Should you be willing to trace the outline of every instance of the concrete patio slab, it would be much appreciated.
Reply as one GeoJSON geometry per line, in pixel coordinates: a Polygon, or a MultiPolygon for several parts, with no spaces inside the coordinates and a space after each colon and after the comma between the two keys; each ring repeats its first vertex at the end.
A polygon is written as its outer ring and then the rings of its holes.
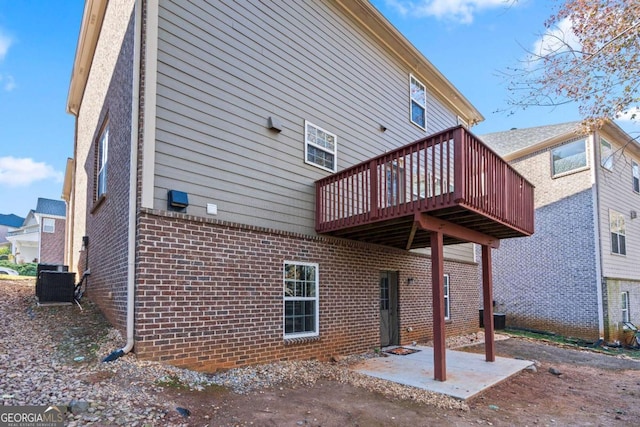
{"type": "Polygon", "coordinates": [[[382,349],[388,357],[371,358],[351,368],[360,373],[398,383],[448,395],[465,401],[486,389],[506,379],[534,363],[530,361],[496,357],[495,362],[486,362],[484,354],[469,353],[447,349],[446,354],[446,366],[447,378],[445,382],[435,381],[434,376],[433,348],[425,346],[403,346],[406,348],[419,351],[411,354],[401,355],[389,354],[385,352],[395,347],[382,349]]]}

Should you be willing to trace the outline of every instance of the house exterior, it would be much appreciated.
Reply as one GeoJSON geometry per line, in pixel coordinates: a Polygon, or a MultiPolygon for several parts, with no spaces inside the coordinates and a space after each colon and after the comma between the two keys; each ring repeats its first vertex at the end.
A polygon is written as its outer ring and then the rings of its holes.
{"type": "MultiPolygon", "coordinates": [[[[77,117],[74,159],[68,168],[64,197],[70,204],[67,258],[72,269],[91,272],[87,292],[114,325],[127,330],[127,342],[118,355],[134,349],[139,357],[205,370],[290,359],[318,359],[436,338],[444,355],[444,334],[461,334],[477,330],[478,263],[467,241],[495,248],[500,238],[526,235],[533,232],[532,215],[509,216],[507,212],[468,215],[479,220],[474,231],[452,222],[461,211],[460,203],[477,204],[485,192],[474,198],[463,192],[463,160],[475,174],[469,178],[469,190],[478,187],[481,163],[460,156],[469,150],[493,158],[465,128],[484,118],[368,1],[224,2],[115,1],[87,0],[66,109],[77,117]],[[422,216],[429,210],[443,217],[422,216]],[[430,246],[433,256],[421,252],[430,246]]],[[[510,186],[524,191],[517,196],[532,205],[532,187],[509,168],[510,186]]]]}
{"type": "Polygon", "coordinates": [[[23,223],[25,218],[20,217],[14,214],[0,214],[0,247],[9,247],[11,246],[10,242],[6,239],[7,233],[16,229],[20,227],[23,223]]]}
{"type": "Polygon", "coordinates": [[[530,238],[505,241],[499,250],[495,251],[493,261],[495,310],[506,314],[506,325],[545,331],[592,340],[603,338],[608,341],[625,340],[623,321],[640,322],[640,221],[637,217],[640,206],[640,145],[614,123],[607,123],[599,131],[583,132],[578,121],[560,124],[488,134],[480,137],[525,177],[535,185],[536,233],[530,238]]]}
{"type": "Polygon", "coordinates": [[[17,264],[34,262],[48,264],[64,264],[65,239],[66,207],[65,201],[42,198],[38,198],[35,210],[31,210],[23,221],[21,226],[7,233],[7,239],[11,244],[13,257],[17,264]]]}

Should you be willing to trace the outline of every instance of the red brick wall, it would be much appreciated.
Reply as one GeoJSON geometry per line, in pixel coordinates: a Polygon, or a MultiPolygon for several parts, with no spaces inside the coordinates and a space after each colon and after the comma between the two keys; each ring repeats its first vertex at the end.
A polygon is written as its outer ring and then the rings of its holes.
{"type": "MultiPolygon", "coordinates": [[[[136,353],[142,358],[166,361],[176,365],[206,370],[291,359],[327,359],[331,356],[363,352],[379,346],[379,277],[381,270],[399,271],[400,340],[402,344],[432,339],[430,258],[394,249],[342,240],[307,236],[228,224],[181,214],[142,211],[140,221],[136,275],[136,353]],[[284,260],[319,263],[320,338],[303,343],[287,344],[283,338],[283,264],[284,260]],[[414,284],[407,285],[407,277],[414,277],[414,284]]],[[[478,312],[477,265],[445,261],[445,272],[451,276],[452,319],[447,325],[447,334],[459,334],[478,330],[478,312]]]]}
{"type": "Polygon", "coordinates": [[[83,165],[87,175],[87,199],[89,203],[86,220],[86,235],[89,239],[88,251],[77,254],[79,275],[88,267],[91,272],[87,282],[87,296],[97,303],[107,319],[124,332],[126,323],[128,254],[128,233],[131,145],[133,48],[134,40],[133,15],[131,16],[106,95],[96,126],[93,142],[83,165]],[[106,194],[102,199],[96,201],[97,157],[97,146],[103,130],[108,125],[109,132],[106,194]]]}
{"type": "Polygon", "coordinates": [[[38,262],[48,264],[64,264],[65,226],[65,219],[44,217],[40,225],[40,258],[38,262]],[[55,224],[53,233],[44,232],[43,229],[44,218],[46,218],[54,220],[55,224]]]}

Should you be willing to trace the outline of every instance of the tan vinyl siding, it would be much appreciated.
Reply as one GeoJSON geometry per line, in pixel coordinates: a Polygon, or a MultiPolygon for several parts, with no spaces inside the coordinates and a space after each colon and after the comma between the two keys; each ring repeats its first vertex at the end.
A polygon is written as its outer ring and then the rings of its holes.
{"type": "MultiPolygon", "coordinates": [[[[444,246],[444,258],[446,259],[463,261],[468,262],[476,262],[476,259],[474,255],[475,247],[474,243],[465,243],[461,244],[451,245],[444,246]]],[[[415,249],[413,252],[422,253],[427,255],[431,254],[431,248],[415,249]]]]}
{"type": "Polygon", "coordinates": [[[188,214],[206,215],[206,203],[215,203],[218,208],[217,219],[296,232],[313,233],[315,213],[314,181],[329,173],[304,162],[304,120],[309,121],[337,135],[337,164],[339,170],[456,124],[456,115],[445,109],[430,93],[427,100],[427,133],[411,124],[409,118],[409,70],[380,47],[366,34],[331,6],[322,2],[216,2],[212,4],[172,3],[161,0],[159,17],[156,159],[154,208],[166,209],[166,190],[173,189],[189,192],[188,214]],[[276,133],[265,127],[269,116],[277,117],[282,123],[282,132],[276,133]]]}
{"type": "MultiPolygon", "coordinates": [[[[598,180],[602,262],[603,266],[603,276],[610,278],[623,278],[631,280],[640,280],[640,270],[638,266],[640,259],[640,218],[631,219],[631,211],[640,212],[640,195],[634,192],[632,186],[631,160],[640,161],[640,157],[636,155],[629,149],[622,150],[624,142],[615,139],[611,135],[601,134],[607,142],[611,143],[614,154],[613,165],[611,172],[600,166],[600,158],[598,162],[598,180]],[[615,211],[624,216],[626,249],[626,255],[612,254],[610,228],[610,209],[615,211]]],[[[594,146],[600,147],[599,134],[594,146]]]]}

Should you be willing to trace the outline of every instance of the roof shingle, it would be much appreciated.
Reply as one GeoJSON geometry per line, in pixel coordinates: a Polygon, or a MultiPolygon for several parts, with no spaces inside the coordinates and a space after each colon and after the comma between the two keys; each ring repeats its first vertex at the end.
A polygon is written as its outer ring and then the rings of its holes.
{"type": "Polygon", "coordinates": [[[573,132],[578,137],[580,128],[580,121],[574,121],[565,123],[521,129],[513,129],[508,131],[496,132],[478,136],[483,141],[500,156],[505,156],[525,148],[536,145],[547,140],[563,135],[569,135],[573,132]]]}
{"type": "Polygon", "coordinates": [[[65,217],[66,215],[66,203],[61,200],[55,200],[43,198],[38,198],[35,213],[42,214],[46,214],[65,217]]]}

